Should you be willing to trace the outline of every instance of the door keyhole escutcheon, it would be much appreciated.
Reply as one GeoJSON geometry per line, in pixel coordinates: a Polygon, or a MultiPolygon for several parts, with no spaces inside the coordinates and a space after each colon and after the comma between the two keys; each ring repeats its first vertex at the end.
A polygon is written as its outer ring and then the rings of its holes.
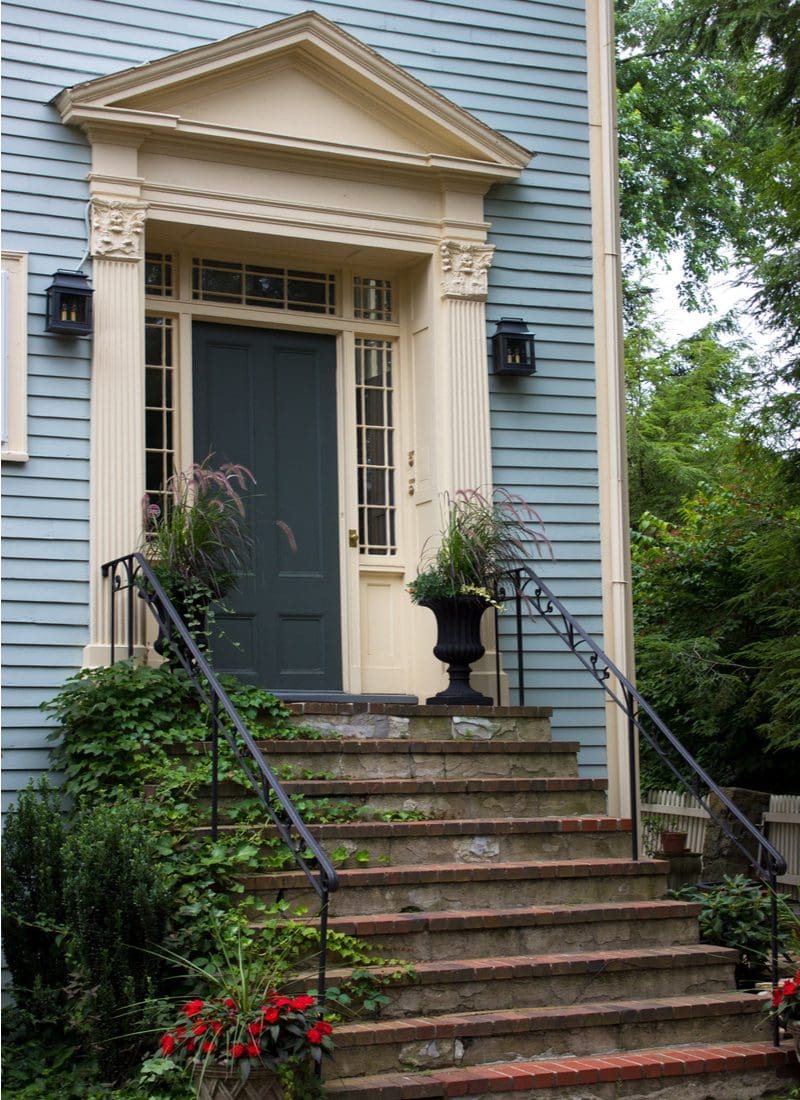
{"type": "Polygon", "coordinates": [[[353,548],[357,548],[359,544],[359,535],[357,529],[349,529],[348,534],[349,547],[353,548]]]}

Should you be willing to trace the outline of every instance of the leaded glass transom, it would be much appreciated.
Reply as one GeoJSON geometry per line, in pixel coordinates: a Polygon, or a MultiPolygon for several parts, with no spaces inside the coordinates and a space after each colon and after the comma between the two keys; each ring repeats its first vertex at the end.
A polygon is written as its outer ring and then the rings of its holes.
{"type": "Polygon", "coordinates": [[[145,257],[144,274],[146,294],[156,296],[171,296],[173,292],[173,266],[172,255],[165,253],[147,252],[145,257]]]}
{"type": "Polygon", "coordinates": [[[217,260],[195,258],[193,262],[192,291],[194,300],[254,306],[292,311],[329,314],[335,314],[335,275],[328,273],[296,270],[217,260]]]}
{"type": "Polygon", "coordinates": [[[391,281],[382,279],[354,276],[354,315],[356,319],[363,319],[375,321],[393,321],[392,286],[391,281]]]}

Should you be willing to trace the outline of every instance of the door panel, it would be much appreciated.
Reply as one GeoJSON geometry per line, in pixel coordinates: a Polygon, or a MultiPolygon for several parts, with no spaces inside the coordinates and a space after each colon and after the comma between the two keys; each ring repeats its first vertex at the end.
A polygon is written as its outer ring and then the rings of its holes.
{"type": "Polygon", "coordinates": [[[215,465],[231,460],[249,467],[257,482],[248,506],[255,543],[252,568],[218,613],[214,655],[217,667],[265,687],[286,690],[341,690],[337,445],[336,436],[336,354],[334,337],[202,323],[193,325],[194,447],[197,462],[213,452],[215,465]],[[279,522],[291,528],[295,548],[279,522]]]}

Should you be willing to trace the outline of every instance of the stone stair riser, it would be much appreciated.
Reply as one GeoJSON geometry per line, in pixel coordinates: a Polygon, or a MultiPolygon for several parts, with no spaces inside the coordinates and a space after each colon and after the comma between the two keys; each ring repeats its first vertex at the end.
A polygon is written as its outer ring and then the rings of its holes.
{"type": "MultiPolygon", "coordinates": [[[[440,909],[471,909],[483,904],[489,892],[507,909],[538,904],[557,904],[608,901],[656,899],[664,893],[663,880],[658,876],[594,877],[570,878],[499,880],[489,884],[481,879],[444,882],[383,884],[372,886],[346,886],[331,897],[330,908],[331,916],[440,909]]],[[[273,901],[278,888],[271,876],[258,876],[245,881],[246,892],[273,901]]],[[[293,909],[300,907],[314,907],[317,895],[299,886],[284,888],[283,895],[293,909]]]]}
{"type": "MultiPolygon", "coordinates": [[[[387,1019],[459,1012],[478,1012],[493,1009],[502,1010],[513,1004],[534,1007],[569,1005],[583,1001],[631,1000],[646,988],[649,997],[668,997],[678,986],[685,995],[730,992],[730,963],[726,958],[725,962],[681,968],[678,976],[665,967],[648,967],[626,970],[573,973],[556,976],[531,977],[526,975],[455,981],[436,981],[433,976],[418,977],[418,984],[392,983],[387,990],[390,1002],[381,1017],[387,1019]]],[[[334,970],[330,980],[335,987],[344,978],[334,970]]]]}
{"type": "MultiPolygon", "coordinates": [[[[407,959],[412,962],[436,960],[444,961],[465,957],[480,958],[555,951],[580,952],[599,947],[617,948],[622,947],[635,948],[696,941],[696,919],[677,920],[640,918],[627,921],[613,920],[583,924],[569,924],[547,927],[532,925],[519,928],[496,928],[466,932],[462,930],[429,931],[418,937],[405,933],[369,934],[370,941],[382,957],[407,959]]],[[[343,930],[349,932],[349,926],[345,920],[343,930]]],[[[334,919],[331,928],[339,926],[334,919]]],[[[731,975],[728,971],[728,989],[731,975]]]]}
{"type": "Polygon", "coordinates": [[[297,753],[272,748],[264,753],[266,761],[274,770],[286,765],[294,767],[301,766],[310,771],[332,775],[338,778],[363,779],[518,778],[529,776],[566,777],[578,776],[574,751],[558,751],[548,746],[548,752],[520,753],[512,751],[488,755],[478,752],[460,753],[434,752],[387,752],[358,754],[336,751],[323,751],[313,747],[303,758],[300,766],[297,753]]]}
{"type": "Polygon", "coordinates": [[[663,1045],[712,1042],[724,1033],[727,1042],[750,1042],[767,1038],[764,1028],[759,1028],[752,1014],[733,1006],[729,1011],[706,1016],[676,1018],[668,1014],[662,1018],[654,1018],[653,1012],[630,1010],[624,1020],[588,1020],[575,1028],[556,1014],[544,1026],[516,1020],[505,1031],[497,1024],[488,1034],[466,1021],[456,1034],[445,1035],[443,1027],[439,1033],[406,1042],[402,1038],[353,1046],[348,1045],[347,1035],[339,1032],[336,1059],[337,1072],[343,1076],[365,1075],[397,1070],[418,1071],[455,1066],[474,1066],[487,1063],[571,1055],[577,1056],[663,1045]]]}
{"type": "Polygon", "coordinates": [[[546,742],[551,741],[551,725],[549,716],[529,717],[471,717],[459,715],[409,716],[364,713],[351,715],[327,716],[310,713],[294,714],[290,721],[297,726],[310,726],[321,732],[343,737],[408,739],[416,740],[515,741],[546,742]]]}
{"type": "MultiPolygon", "coordinates": [[[[598,790],[576,790],[494,791],[487,793],[472,790],[451,792],[364,794],[360,792],[347,795],[327,794],[307,790],[312,785],[299,782],[284,783],[287,793],[307,794],[306,804],[312,806],[322,798],[326,804],[347,804],[360,820],[378,819],[385,813],[397,811],[420,815],[424,819],[438,820],[443,819],[464,820],[478,818],[497,817],[590,815],[601,816],[605,811],[605,794],[598,790]]],[[[220,815],[224,821],[227,806],[235,805],[246,791],[226,783],[220,791],[220,815]]],[[[208,795],[199,795],[200,806],[208,807],[208,795]]]]}
{"type": "Polygon", "coordinates": [[[341,867],[415,864],[440,862],[447,863],[484,864],[498,861],[547,860],[563,860],[569,858],[621,859],[630,855],[631,845],[630,837],[625,834],[603,833],[570,833],[511,835],[482,835],[450,837],[429,836],[418,839],[388,839],[380,838],[327,840],[320,836],[324,850],[329,853],[344,848],[351,854],[336,864],[341,867]],[[368,853],[369,858],[356,859],[356,853],[368,853]]]}

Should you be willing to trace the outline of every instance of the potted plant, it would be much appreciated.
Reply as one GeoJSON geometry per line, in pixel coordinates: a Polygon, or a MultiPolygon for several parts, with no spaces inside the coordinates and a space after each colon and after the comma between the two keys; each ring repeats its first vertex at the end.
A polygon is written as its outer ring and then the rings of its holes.
{"type": "Polygon", "coordinates": [[[521,498],[498,488],[487,496],[479,490],[459,490],[453,497],[445,496],[445,520],[435,548],[426,547],[416,576],[407,587],[413,602],[432,610],[437,620],[437,641],[433,655],[448,664],[449,685],[445,690],[428,699],[427,703],[451,705],[491,705],[492,699],[474,690],[469,683],[470,665],[485,653],[480,638],[480,623],[486,608],[500,606],[497,596],[500,580],[533,555],[551,547],[538,514],[521,498]]]}
{"type": "MultiPolygon", "coordinates": [[[[244,492],[256,482],[252,474],[245,466],[229,463],[213,468],[208,459],[170,477],[165,487],[163,512],[145,496],[144,501],[145,523],[143,551],[161,585],[202,648],[208,648],[208,614],[211,603],[222,598],[235,587],[239,575],[249,562],[253,546],[243,498],[244,492]]],[[[155,645],[156,652],[165,653],[168,640],[161,631],[155,645]]],[[[144,588],[144,598],[154,598],[144,588]]]]}
{"type": "Polygon", "coordinates": [[[333,1052],[332,1027],[314,995],[282,993],[274,987],[283,970],[282,963],[252,956],[252,944],[244,944],[240,935],[234,946],[220,942],[221,955],[206,967],[171,954],[164,956],[182,962],[200,987],[198,994],[181,1003],[173,1025],[159,1036],[160,1057],[178,1065],[190,1065],[198,1100],[278,1100],[284,1095],[282,1078],[288,1071],[296,1084],[306,1081],[311,1092],[312,1067],[333,1052]]]}

